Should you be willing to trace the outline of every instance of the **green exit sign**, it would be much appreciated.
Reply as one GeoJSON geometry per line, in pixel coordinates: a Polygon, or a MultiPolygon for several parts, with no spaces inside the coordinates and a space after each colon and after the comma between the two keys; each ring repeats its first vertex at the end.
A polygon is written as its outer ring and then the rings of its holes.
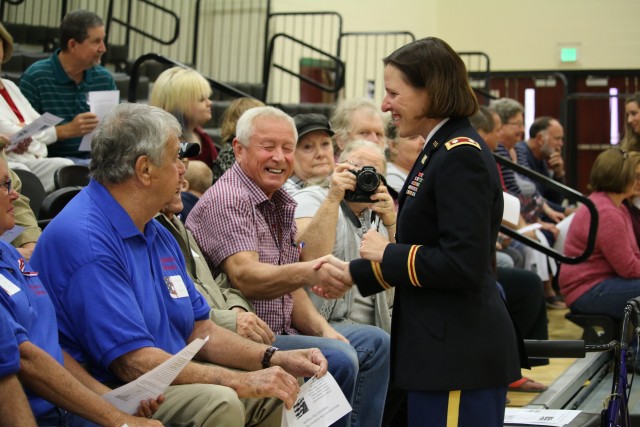
{"type": "Polygon", "coordinates": [[[560,56],[561,62],[575,62],[577,61],[578,53],[578,49],[575,47],[562,47],[560,51],[560,56]]]}

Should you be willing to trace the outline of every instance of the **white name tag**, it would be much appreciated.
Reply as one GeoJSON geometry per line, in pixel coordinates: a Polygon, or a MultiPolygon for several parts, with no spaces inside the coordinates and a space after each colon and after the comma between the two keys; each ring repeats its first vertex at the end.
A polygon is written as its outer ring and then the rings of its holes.
{"type": "Polygon", "coordinates": [[[0,287],[10,296],[12,296],[22,290],[19,287],[10,281],[5,277],[2,275],[0,275],[0,287]]]}
{"type": "Polygon", "coordinates": [[[164,278],[167,287],[172,298],[183,298],[189,296],[188,292],[182,278],[180,275],[176,275],[172,276],[168,276],[164,278]]]}

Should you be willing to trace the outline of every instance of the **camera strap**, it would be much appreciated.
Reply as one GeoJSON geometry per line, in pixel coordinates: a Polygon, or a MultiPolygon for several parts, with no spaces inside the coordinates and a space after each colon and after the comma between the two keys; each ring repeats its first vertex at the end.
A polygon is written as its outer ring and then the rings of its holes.
{"type": "MultiPolygon", "coordinates": [[[[364,228],[360,220],[357,215],[353,212],[344,199],[340,203],[340,207],[347,219],[354,225],[359,229],[364,228]]],[[[370,221],[372,225],[376,218],[376,214],[372,210],[370,221]]]]}

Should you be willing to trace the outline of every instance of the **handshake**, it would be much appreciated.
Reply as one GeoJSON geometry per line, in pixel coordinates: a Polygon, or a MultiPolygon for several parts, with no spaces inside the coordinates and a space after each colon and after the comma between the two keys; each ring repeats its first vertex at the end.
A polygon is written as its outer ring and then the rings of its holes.
{"type": "MultiPolygon", "coordinates": [[[[349,268],[349,263],[341,260],[331,255],[327,255],[310,262],[316,275],[315,280],[310,283],[315,283],[311,287],[312,292],[321,297],[328,299],[334,299],[342,297],[351,287],[354,283],[349,268]]],[[[362,239],[360,247],[360,256],[364,259],[376,262],[382,262],[385,249],[391,243],[376,230],[372,229],[366,232],[362,239]]]]}
{"type": "Polygon", "coordinates": [[[353,282],[349,269],[349,263],[341,260],[332,255],[327,255],[310,262],[315,275],[315,279],[309,289],[317,295],[326,299],[334,299],[342,297],[347,291],[351,289],[353,282]]]}

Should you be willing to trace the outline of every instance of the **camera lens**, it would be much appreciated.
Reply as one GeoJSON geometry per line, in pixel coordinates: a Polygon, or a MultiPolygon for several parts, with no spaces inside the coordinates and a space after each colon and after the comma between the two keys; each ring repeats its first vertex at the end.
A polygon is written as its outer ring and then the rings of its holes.
{"type": "Polygon", "coordinates": [[[380,183],[380,179],[378,175],[375,171],[371,170],[362,170],[358,176],[357,181],[357,185],[359,189],[365,192],[372,192],[376,190],[380,183]]]}

